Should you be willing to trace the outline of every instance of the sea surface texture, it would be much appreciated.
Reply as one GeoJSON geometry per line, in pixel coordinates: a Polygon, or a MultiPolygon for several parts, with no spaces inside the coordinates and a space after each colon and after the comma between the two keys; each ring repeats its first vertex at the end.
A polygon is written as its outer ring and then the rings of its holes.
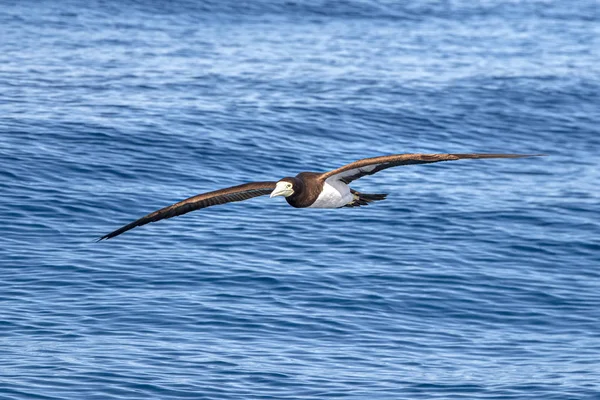
{"type": "Polygon", "coordinates": [[[0,400],[271,399],[469,399],[600,399],[600,15],[597,0],[470,1],[307,0],[121,1],[0,1],[0,400]],[[324,210],[291,208],[283,198],[264,197],[206,209],[138,228],[113,239],[96,243],[98,238],[150,212],[196,194],[251,181],[277,180],[304,171],[326,171],[367,156],[412,153],[485,152],[545,153],[547,157],[501,160],[469,160],[394,168],[354,182],[353,188],[369,193],[389,193],[388,200],[365,207],[324,210]]]}

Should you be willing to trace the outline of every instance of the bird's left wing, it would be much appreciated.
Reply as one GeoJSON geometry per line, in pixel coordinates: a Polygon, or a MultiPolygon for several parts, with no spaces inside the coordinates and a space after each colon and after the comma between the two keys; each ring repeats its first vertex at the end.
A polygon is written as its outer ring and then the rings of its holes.
{"type": "Polygon", "coordinates": [[[112,238],[136,227],[161,220],[170,218],[184,214],[195,210],[225,203],[241,201],[271,193],[276,188],[276,182],[254,182],[240,185],[198,195],[189,198],[151,213],[116,230],[100,238],[99,241],[112,238]]]}
{"type": "Polygon", "coordinates": [[[336,169],[322,174],[320,179],[324,181],[328,179],[338,180],[347,184],[366,175],[371,175],[388,168],[405,165],[433,163],[437,162],[464,159],[514,158],[530,157],[535,155],[509,154],[490,154],[472,153],[470,154],[400,154],[376,157],[359,160],[336,169]]]}

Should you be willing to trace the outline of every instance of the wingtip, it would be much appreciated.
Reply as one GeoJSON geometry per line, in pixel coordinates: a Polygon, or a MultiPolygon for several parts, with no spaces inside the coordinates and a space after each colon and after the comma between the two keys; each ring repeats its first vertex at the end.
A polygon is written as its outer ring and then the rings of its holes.
{"type": "Polygon", "coordinates": [[[496,154],[492,153],[488,154],[486,153],[482,153],[480,154],[476,154],[476,156],[481,156],[481,158],[520,158],[539,157],[548,156],[548,154],[528,154],[506,153],[502,153],[496,154]]]}
{"type": "Polygon", "coordinates": [[[529,157],[534,157],[543,156],[547,156],[547,154],[520,154],[514,153],[516,154],[507,154],[505,155],[518,158],[529,157]]]}
{"type": "Polygon", "coordinates": [[[112,238],[117,235],[112,234],[115,232],[111,232],[111,233],[105,235],[95,240],[96,243],[102,241],[108,240],[112,238]]]}
{"type": "Polygon", "coordinates": [[[516,158],[524,158],[539,157],[543,157],[550,156],[547,154],[519,154],[514,156],[516,156],[516,158]]]}

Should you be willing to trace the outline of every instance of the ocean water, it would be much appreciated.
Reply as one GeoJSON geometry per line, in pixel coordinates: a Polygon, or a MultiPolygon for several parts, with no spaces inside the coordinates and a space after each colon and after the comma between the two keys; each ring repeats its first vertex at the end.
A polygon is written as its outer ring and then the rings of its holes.
{"type": "Polygon", "coordinates": [[[600,16],[596,0],[472,1],[301,0],[293,1],[0,1],[0,399],[600,399],[600,16]],[[355,209],[313,210],[290,208],[283,199],[266,197],[207,209],[139,228],[98,244],[97,238],[151,211],[195,194],[250,181],[274,180],[303,171],[325,171],[364,157],[407,152],[497,152],[546,153],[549,157],[513,160],[469,160],[392,169],[352,183],[359,191],[390,194],[386,201],[355,209]]]}

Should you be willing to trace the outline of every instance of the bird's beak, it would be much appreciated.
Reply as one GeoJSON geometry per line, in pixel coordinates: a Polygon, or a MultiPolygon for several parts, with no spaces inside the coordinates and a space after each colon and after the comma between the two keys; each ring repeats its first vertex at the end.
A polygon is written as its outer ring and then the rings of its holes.
{"type": "Polygon", "coordinates": [[[274,189],[270,195],[270,199],[271,198],[278,196],[283,196],[287,197],[293,193],[293,190],[289,189],[286,184],[285,182],[278,182],[275,189],[274,189]]]}

